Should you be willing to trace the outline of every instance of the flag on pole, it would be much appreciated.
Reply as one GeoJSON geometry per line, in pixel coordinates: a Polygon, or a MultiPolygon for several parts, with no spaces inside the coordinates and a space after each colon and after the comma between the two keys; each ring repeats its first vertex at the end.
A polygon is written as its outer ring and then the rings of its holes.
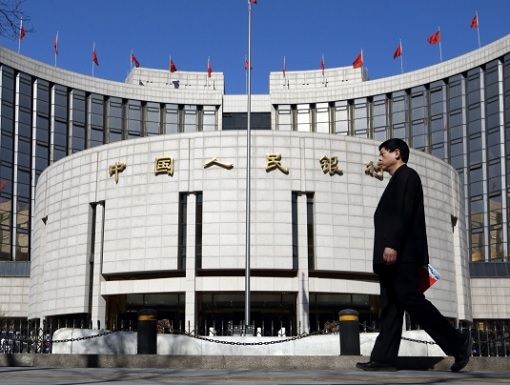
{"type": "Polygon", "coordinates": [[[208,77],[211,78],[212,74],[212,66],[210,62],[210,59],[208,59],[208,63],[207,67],[208,77]]]}
{"type": "Polygon", "coordinates": [[[320,65],[320,67],[322,71],[322,75],[324,76],[325,64],[324,59],[324,55],[322,55],[320,65]]]}
{"type": "Polygon", "coordinates": [[[249,67],[250,70],[253,70],[253,66],[251,66],[248,60],[246,55],[245,54],[245,58],[244,67],[246,71],[249,67]]]}
{"type": "Polygon", "coordinates": [[[428,43],[432,45],[433,45],[440,42],[441,40],[441,35],[439,30],[438,30],[427,39],[428,43]]]}
{"type": "Polygon", "coordinates": [[[401,56],[402,54],[402,45],[400,41],[399,44],[395,51],[394,52],[393,58],[395,59],[401,56]]]}
{"type": "Polygon", "coordinates": [[[170,59],[169,68],[170,72],[172,73],[177,71],[177,69],[173,61],[173,59],[170,59]]]}
{"type": "Polygon", "coordinates": [[[99,65],[98,57],[96,52],[95,43],[93,44],[92,57],[92,62],[95,63],[98,67],[99,65]]]}
{"type": "Polygon", "coordinates": [[[357,56],[354,61],[353,64],[353,68],[359,68],[363,66],[363,51],[361,51],[357,56]]]}
{"type": "Polygon", "coordinates": [[[478,28],[479,26],[479,24],[478,15],[475,15],[471,21],[470,26],[470,28],[478,28]]]}
{"type": "Polygon", "coordinates": [[[132,51],[131,53],[131,57],[130,61],[134,63],[136,68],[140,67],[140,63],[139,62],[133,53],[132,51]]]}
{"type": "Polygon", "coordinates": [[[21,41],[25,36],[25,29],[23,24],[23,20],[21,18],[20,24],[19,41],[21,41]]]}
{"type": "Polygon", "coordinates": [[[286,75],[286,59],[284,55],[283,61],[283,65],[282,69],[283,71],[283,77],[287,76],[286,75]]]}
{"type": "Polygon", "coordinates": [[[54,52],[57,57],[59,53],[58,46],[58,32],[57,30],[56,36],[54,40],[54,52]]]}
{"type": "Polygon", "coordinates": [[[478,14],[476,11],[476,13],[472,20],[471,19],[470,27],[472,28],[476,28],[478,39],[478,46],[480,49],[481,45],[480,37],[479,22],[478,14]]]}

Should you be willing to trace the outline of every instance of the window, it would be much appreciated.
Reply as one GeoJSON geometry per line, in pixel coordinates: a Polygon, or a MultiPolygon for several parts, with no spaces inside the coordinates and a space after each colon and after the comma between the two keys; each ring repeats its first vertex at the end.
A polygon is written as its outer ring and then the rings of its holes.
{"type": "Polygon", "coordinates": [[[203,106],[203,116],[202,131],[207,132],[216,131],[217,127],[216,120],[216,107],[214,106],[203,106]]]}
{"type": "Polygon", "coordinates": [[[360,99],[354,100],[353,111],[353,120],[354,136],[366,138],[370,137],[369,136],[368,123],[368,112],[367,105],[368,107],[367,100],[364,98],[360,99]]]}
{"type": "Polygon", "coordinates": [[[310,106],[308,105],[297,105],[296,108],[296,119],[297,131],[308,132],[312,131],[311,130],[311,119],[310,106]]]}
{"type": "Polygon", "coordinates": [[[142,114],[141,101],[129,100],[126,105],[127,111],[127,134],[129,139],[134,138],[140,137],[143,135],[142,130],[142,114]]]}
{"type": "Polygon", "coordinates": [[[178,105],[167,104],[165,107],[164,133],[167,134],[175,133],[179,132],[179,112],[178,105]]]}
{"type": "Polygon", "coordinates": [[[107,105],[107,126],[109,130],[108,137],[108,143],[120,141],[123,139],[122,134],[122,103],[121,99],[117,98],[110,98],[107,105]]]}
{"type": "Polygon", "coordinates": [[[278,105],[277,116],[277,129],[280,131],[291,131],[292,129],[292,121],[291,106],[289,105],[280,105],[279,107],[278,105]]]}
{"type": "Polygon", "coordinates": [[[105,143],[104,136],[105,132],[104,127],[104,98],[100,95],[92,94],[89,98],[89,114],[90,136],[90,144],[89,144],[91,148],[101,145],[105,143]]]}
{"type": "Polygon", "coordinates": [[[149,136],[158,135],[160,132],[160,111],[159,104],[155,103],[147,103],[145,107],[145,125],[146,135],[149,136]]]}
{"type": "Polygon", "coordinates": [[[195,223],[195,254],[196,268],[202,268],[202,241],[203,209],[203,192],[197,192],[196,195],[195,223]]]}
{"type": "Polygon", "coordinates": [[[339,101],[335,102],[334,111],[335,116],[334,121],[334,133],[339,134],[347,135],[349,130],[348,119],[348,106],[346,101],[339,101]]]}
{"type": "Polygon", "coordinates": [[[84,150],[86,147],[86,102],[85,93],[77,90],[73,90],[72,95],[71,103],[72,129],[72,151],[73,153],[84,150]]]}
{"type": "Polygon", "coordinates": [[[198,130],[198,110],[196,105],[185,105],[184,108],[184,132],[188,133],[191,132],[197,132],[198,130]]]}
{"type": "Polygon", "coordinates": [[[187,208],[188,194],[183,192],[179,193],[178,225],[178,270],[186,270],[186,257],[187,235],[187,208]]]}
{"type": "Polygon", "coordinates": [[[316,132],[321,133],[330,133],[329,124],[329,107],[328,103],[317,103],[315,111],[316,121],[316,132]]]}

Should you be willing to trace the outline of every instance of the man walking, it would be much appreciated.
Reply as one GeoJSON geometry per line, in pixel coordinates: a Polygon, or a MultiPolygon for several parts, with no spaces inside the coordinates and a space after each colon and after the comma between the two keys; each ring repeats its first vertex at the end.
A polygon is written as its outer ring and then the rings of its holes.
{"type": "Polygon", "coordinates": [[[382,195],[374,215],[375,234],[374,239],[373,270],[378,275],[380,284],[380,298],[382,311],[380,319],[380,331],[368,362],[356,364],[357,368],[368,371],[396,371],[396,363],[401,339],[404,311],[408,312],[413,319],[430,335],[445,353],[456,358],[450,369],[455,372],[459,371],[467,365],[470,356],[472,343],[470,336],[465,336],[452,326],[433,304],[427,300],[419,288],[419,270],[429,263],[422,184],[418,173],[407,166],[410,151],[408,145],[403,140],[394,138],[383,142],[379,147],[379,166],[392,176],[382,195]]]}

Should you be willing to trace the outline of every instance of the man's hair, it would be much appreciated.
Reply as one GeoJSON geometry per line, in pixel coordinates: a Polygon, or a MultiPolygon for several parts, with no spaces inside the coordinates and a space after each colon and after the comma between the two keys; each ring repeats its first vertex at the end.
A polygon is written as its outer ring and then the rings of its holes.
{"type": "Polygon", "coordinates": [[[404,140],[397,138],[392,138],[387,140],[380,144],[379,149],[379,151],[384,148],[385,149],[389,152],[393,152],[397,149],[399,149],[401,158],[404,163],[407,163],[409,159],[409,155],[410,151],[408,146],[406,142],[404,140]]]}

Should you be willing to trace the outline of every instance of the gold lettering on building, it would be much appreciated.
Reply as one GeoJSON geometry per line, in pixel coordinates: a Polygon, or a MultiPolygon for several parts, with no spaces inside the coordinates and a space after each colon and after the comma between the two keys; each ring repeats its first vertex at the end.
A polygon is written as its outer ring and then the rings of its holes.
{"type": "Polygon", "coordinates": [[[154,171],[155,175],[163,174],[167,174],[171,176],[173,176],[174,170],[174,159],[171,157],[161,157],[155,159],[154,167],[154,171]]]}
{"type": "Polygon", "coordinates": [[[381,167],[376,164],[372,161],[369,161],[371,162],[365,164],[365,174],[376,178],[380,180],[383,180],[383,171],[381,167]]]}
{"type": "Polygon", "coordinates": [[[115,175],[115,183],[117,184],[119,180],[119,174],[125,170],[126,168],[126,164],[118,162],[115,162],[115,164],[109,166],[109,175],[110,177],[114,175],[115,175]]]}
{"type": "Polygon", "coordinates": [[[343,175],[343,170],[339,168],[338,167],[338,158],[336,157],[331,157],[323,156],[320,160],[321,167],[322,169],[324,174],[329,173],[330,177],[336,174],[341,175],[343,175]]]}
{"type": "Polygon", "coordinates": [[[266,167],[265,165],[266,172],[269,172],[273,170],[278,169],[284,173],[287,174],[289,173],[289,169],[281,165],[281,154],[276,154],[272,153],[270,154],[266,154],[266,167]]]}
{"type": "Polygon", "coordinates": [[[234,167],[232,163],[227,163],[221,162],[215,157],[213,157],[213,158],[204,164],[204,168],[207,168],[212,166],[215,165],[229,170],[233,168],[234,167]]]}

